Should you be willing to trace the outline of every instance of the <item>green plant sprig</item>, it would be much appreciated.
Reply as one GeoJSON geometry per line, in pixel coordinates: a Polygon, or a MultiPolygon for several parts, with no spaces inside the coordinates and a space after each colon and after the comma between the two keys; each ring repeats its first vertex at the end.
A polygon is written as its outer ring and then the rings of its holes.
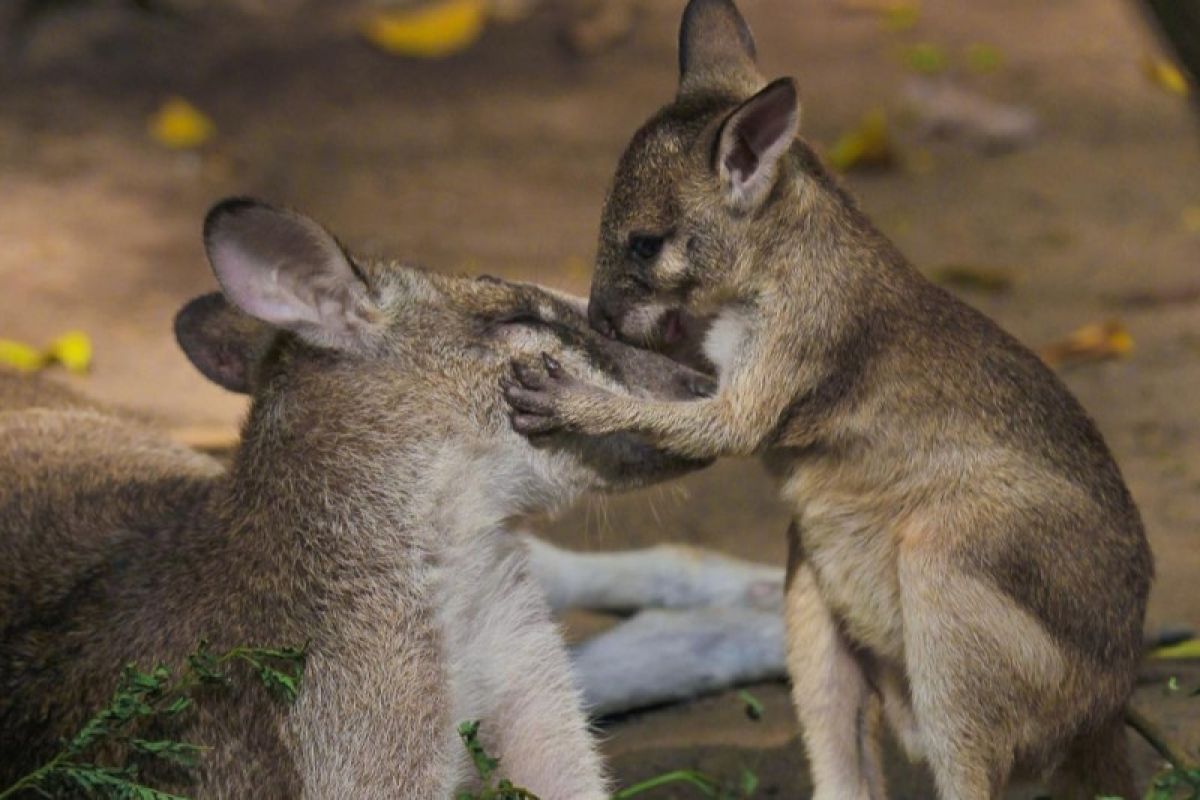
{"type": "Polygon", "coordinates": [[[139,722],[176,717],[194,705],[193,692],[204,685],[231,686],[228,666],[241,660],[253,669],[264,687],[283,702],[294,702],[299,692],[307,646],[300,648],[262,648],[237,646],[222,654],[213,654],[204,640],[188,658],[178,678],[162,663],[145,673],[134,664],[125,665],[109,704],[91,717],[54,757],[0,792],[0,800],[8,800],[25,791],[52,798],[51,787],[78,789],[88,796],[126,800],[187,800],[139,783],[136,763],[105,767],[85,757],[104,741],[125,744],[129,756],[149,756],[185,769],[194,768],[207,746],[167,739],[149,740],[133,735],[139,722]]]}

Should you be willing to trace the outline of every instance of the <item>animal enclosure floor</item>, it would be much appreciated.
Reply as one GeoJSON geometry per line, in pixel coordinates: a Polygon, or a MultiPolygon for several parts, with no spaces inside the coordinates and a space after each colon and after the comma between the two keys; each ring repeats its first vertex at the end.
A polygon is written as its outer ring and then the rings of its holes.
{"type": "MultiPolygon", "coordinates": [[[[520,21],[493,24],[473,48],[443,61],[404,61],[368,48],[354,33],[354,4],[292,1],[244,16],[228,3],[182,3],[182,16],[142,16],[115,2],[73,8],[43,22],[19,53],[7,39],[0,47],[0,337],[44,343],[68,328],[85,330],[96,343],[93,373],[68,380],[90,394],[184,425],[234,426],[244,401],[205,382],[180,355],[170,335],[171,318],[183,301],[214,286],[203,258],[198,227],[207,206],[227,194],[250,194],[301,208],[329,224],[354,250],[413,259],[437,270],[485,272],[586,292],[603,193],[622,145],[644,118],[673,94],[679,2],[646,2],[630,40],[595,58],[578,59],[565,51],[558,36],[575,5],[551,0],[520,21]],[[146,134],[146,118],[172,94],[184,96],[214,119],[218,135],[201,153],[164,150],[146,134]]],[[[826,148],[873,109],[884,108],[897,125],[904,166],[846,177],[864,207],[922,270],[962,264],[1007,270],[1016,281],[1007,293],[963,289],[964,296],[1031,345],[1057,339],[1086,324],[1119,317],[1135,343],[1128,358],[1074,367],[1062,375],[1100,424],[1141,507],[1158,564],[1148,624],[1200,626],[1200,303],[1185,296],[1200,280],[1200,138],[1189,103],[1146,79],[1145,59],[1163,53],[1134,4],[1120,0],[1013,0],[1004,4],[924,0],[915,27],[895,32],[881,16],[830,0],[743,0],[767,75],[796,75],[802,95],[804,135],[826,148]],[[982,156],[960,141],[918,142],[900,109],[912,46],[935,44],[959,84],[994,99],[1027,105],[1040,116],[1041,130],[1031,146],[1006,155],[982,156]],[[985,75],[967,68],[973,44],[997,47],[1003,63],[985,75]],[[1148,291],[1176,301],[1124,306],[1113,298],[1148,291]]],[[[544,529],[558,542],[603,550],[671,540],[720,548],[738,556],[782,564],[785,518],[760,467],[731,461],[665,489],[587,502],[544,529]]],[[[765,686],[769,718],[750,724],[731,695],[631,717],[612,726],[608,749],[622,780],[693,763],[721,771],[753,758],[778,797],[796,797],[800,756],[783,689],[765,686]]],[[[1142,693],[1172,721],[1190,713],[1156,687],[1142,693]]]]}

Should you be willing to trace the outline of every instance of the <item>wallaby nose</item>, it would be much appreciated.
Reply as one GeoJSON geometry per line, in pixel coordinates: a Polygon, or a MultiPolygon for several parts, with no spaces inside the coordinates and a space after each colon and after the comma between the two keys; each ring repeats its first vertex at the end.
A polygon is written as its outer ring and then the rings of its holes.
{"type": "Polygon", "coordinates": [[[594,300],[589,303],[588,310],[588,316],[590,325],[596,330],[605,336],[611,338],[616,338],[616,327],[611,317],[603,305],[594,300]]]}

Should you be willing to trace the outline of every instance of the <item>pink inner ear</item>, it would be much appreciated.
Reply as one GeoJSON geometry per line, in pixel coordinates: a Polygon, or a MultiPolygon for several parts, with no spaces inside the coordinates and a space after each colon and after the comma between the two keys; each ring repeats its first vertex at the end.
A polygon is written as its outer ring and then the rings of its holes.
{"type": "MultiPolygon", "coordinates": [[[[757,182],[756,173],[762,172],[764,178],[777,159],[791,144],[798,122],[798,110],[795,88],[790,79],[785,78],[774,82],[744,103],[730,118],[722,135],[723,158],[722,166],[732,180],[736,191],[740,193],[743,187],[757,182]]],[[[747,188],[752,193],[758,190],[747,188]]]]}
{"type": "Polygon", "coordinates": [[[795,96],[793,92],[767,89],[754,101],[737,127],[738,138],[744,141],[758,158],[782,137],[786,135],[790,126],[791,117],[795,110],[795,96]]]}
{"type": "Polygon", "coordinates": [[[231,302],[247,314],[274,325],[285,327],[303,322],[317,322],[317,312],[301,299],[281,278],[280,264],[266,264],[262,257],[246,252],[239,244],[232,242],[213,242],[210,247],[210,256],[214,270],[225,293],[231,302]]]}

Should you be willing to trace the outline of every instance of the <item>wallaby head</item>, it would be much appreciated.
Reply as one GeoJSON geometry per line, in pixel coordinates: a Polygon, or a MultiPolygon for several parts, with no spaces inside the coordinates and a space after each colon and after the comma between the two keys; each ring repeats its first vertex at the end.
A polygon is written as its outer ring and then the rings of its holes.
{"type": "Polygon", "coordinates": [[[476,453],[500,454],[510,464],[514,458],[539,476],[552,475],[565,500],[581,490],[628,488],[696,468],[703,463],[658,454],[635,437],[623,434],[599,439],[579,437],[564,448],[538,448],[512,431],[498,385],[514,364],[547,357],[614,390],[634,396],[690,399],[712,390],[711,379],[662,357],[605,338],[588,328],[583,301],[536,287],[489,279],[439,276],[397,263],[354,259],[326,229],[302,215],[246,199],[232,199],[215,206],[205,222],[205,246],[222,292],[200,296],[181,309],[175,322],[176,337],[192,362],[207,377],[230,390],[255,395],[246,437],[268,439],[284,436],[297,448],[307,439],[331,436],[402,446],[406,462],[420,469],[422,442],[444,456],[447,442],[465,442],[476,453]]]}
{"type": "Polygon", "coordinates": [[[811,150],[796,138],[800,117],[796,86],[790,77],[767,83],[756,68],[754,42],[749,28],[731,0],[691,0],[684,13],[679,38],[679,84],[676,99],[658,112],[636,133],[621,158],[604,208],[590,307],[591,322],[597,329],[640,341],[670,344],[684,334],[678,311],[708,312],[754,288],[753,258],[777,238],[777,215],[787,211],[782,175],[810,169],[816,183],[830,183],[811,150]]]}

